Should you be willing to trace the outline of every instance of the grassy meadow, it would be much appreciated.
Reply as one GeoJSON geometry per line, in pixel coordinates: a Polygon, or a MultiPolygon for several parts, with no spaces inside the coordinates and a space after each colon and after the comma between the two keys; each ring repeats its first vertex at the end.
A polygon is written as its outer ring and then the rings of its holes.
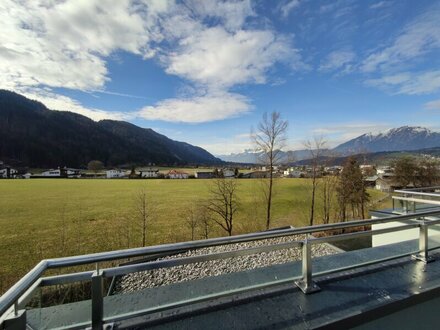
{"type": "MultiPolygon", "coordinates": [[[[136,196],[143,188],[147,192],[149,200],[154,207],[148,224],[147,245],[190,240],[191,230],[184,217],[185,211],[207,197],[211,180],[170,180],[165,179],[143,180],[32,179],[30,180],[0,180],[0,293],[4,291],[29,270],[41,259],[89,253],[140,246],[141,242],[139,222],[136,218],[136,196]]],[[[273,204],[273,227],[288,225],[302,226],[307,224],[311,189],[309,179],[277,179],[273,204]]],[[[261,181],[257,179],[240,179],[238,192],[240,207],[234,222],[234,234],[264,230],[264,205],[261,199],[261,181]]],[[[210,231],[210,237],[225,235],[226,233],[213,224],[210,231]]],[[[321,217],[321,202],[318,195],[316,213],[316,217],[318,224],[321,217]]],[[[385,194],[370,189],[372,200],[379,200],[385,194]]]]}

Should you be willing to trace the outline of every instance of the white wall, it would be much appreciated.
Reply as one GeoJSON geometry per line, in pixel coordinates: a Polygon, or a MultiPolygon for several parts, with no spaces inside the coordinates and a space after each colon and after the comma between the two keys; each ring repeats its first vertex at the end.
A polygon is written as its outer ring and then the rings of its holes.
{"type": "MultiPolygon", "coordinates": [[[[372,235],[372,245],[373,247],[385,245],[419,238],[419,228],[414,228],[412,229],[402,230],[394,232],[376,235],[372,235]]],[[[405,222],[395,222],[385,223],[372,225],[372,230],[376,230],[401,226],[406,224],[405,222]]],[[[432,237],[439,237],[440,233],[440,225],[437,225],[429,227],[428,232],[429,241],[433,242],[432,237]]],[[[373,219],[378,217],[372,217],[373,219]]]]}

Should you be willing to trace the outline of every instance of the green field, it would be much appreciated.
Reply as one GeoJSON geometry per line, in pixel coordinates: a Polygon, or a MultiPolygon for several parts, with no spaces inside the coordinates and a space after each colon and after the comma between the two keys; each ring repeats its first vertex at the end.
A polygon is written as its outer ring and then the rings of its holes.
{"type": "MultiPolygon", "coordinates": [[[[4,291],[41,259],[88,253],[139,246],[141,242],[139,223],[135,218],[136,196],[140,190],[145,189],[154,208],[148,227],[147,241],[148,245],[191,240],[191,231],[184,219],[185,210],[192,206],[200,204],[201,200],[207,197],[211,180],[153,180],[33,179],[31,180],[0,180],[0,292],[4,291]]],[[[310,181],[306,179],[279,179],[276,184],[276,189],[273,205],[273,227],[286,225],[301,226],[307,225],[310,190],[310,181]]],[[[235,220],[234,234],[256,231],[264,229],[264,208],[261,198],[261,181],[257,179],[238,179],[240,207],[235,220]]],[[[226,235],[213,224],[210,236],[226,235]]],[[[383,194],[376,191],[370,191],[373,200],[379,199],[383,194]]],[[[316,214],[319,223],[321,213],[319,197],[316,214]]]]}

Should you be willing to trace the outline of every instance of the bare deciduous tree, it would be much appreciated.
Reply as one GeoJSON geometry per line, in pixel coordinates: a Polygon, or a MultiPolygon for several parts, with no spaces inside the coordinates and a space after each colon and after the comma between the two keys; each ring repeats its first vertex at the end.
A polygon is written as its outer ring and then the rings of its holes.
{"type": "Polygon", "coordinates": [[[282,119],[280,112],[273,112],[269,115],[264,113],[263,117],[259,124],[258,123],[257,131],[251,133],[251,137],[256,148],[256,151],[260,153],[262,162],[267,166],[269,173],[268,187],[265,190],[265,196],[267,208],[266,209],[266,229],[270,229],[271,214],[271,210],[274,180],[273,179],[273,167],[281,160],[281,150],[285,147],[286,141],[286,135],[288,126],[288,122],[282,119]]]}
{"type": "Polygon", "coordinates": [[[185,210],[185,211],[183,216],[185,220],[186,225],[190,228],[191,234],[191,240],[195,239],[196,230],[199,224],[199,220],[198,216],[197,211],[194,207],[190,207],[185,210]]]}
{"type": "Polygon", "coordinates": [[[191,240],[195,240],[198,237],[208,240],[211,226],[211,219],[207,205],[206,206],[204,202],[200,201],[194,205],[186,210],[183,214],[184,219],[186,224],[190,230],[191,234],[191,240]]]}
{"type": "Polygon", "coordinates": [[[147,225],[150,219],[152,211],[152,203],[149,201],[147,192],[145,188],[141,188],[135,196],[135,208],[136,212],[135,216],[136,220],[136,224],[140,227],[142,238],[142,247],[146,246],[147,230],[147,225]]]}
{"type": "Polygon", "coordinates": [[[201,231],[202,235],[201,235],[203,239],[208,239],[209,237],[210,232],[211,228],[211,219],[208,208],[204,205],[202,205],[199,209],[199,214],[198,212],[199,217],[199,221],[201,226],[201,231]]]}
{"type": "Polygon", "coordinates": [[[326,142],[323,137],[314,137],[313,141],[308,141],[304,142],[304,147],[308,150],[310,154],[311,170],[312,186],[311,199],[310,211],[309,224],[311,227],[314,223],[315,207],[316,192],[318,184],[317,180],[321,157],[323,156],[323,152],[326,145],[326,142]]]}
{"type": "Polygon", "coordinates": [[[323,217],[323,223],[327,225],[330,221],[331,214],[333,202],[333,198],[338,180],[337,176],[333,174],[329,174],[325,176],[324,176],[322,180],[322,190],[321,188],[322,193],[323,217]]]}
{"type": "Polygon", "coordinates": [[[211,219],[222,228],[231,236],[232,236],[234,216],[238,209],[237,190],[237,181],[234,179],[219,178],[214,180],[212,185],[210,188],[210,197],[207,203],[207,209],[214,215],[211,219]]]}

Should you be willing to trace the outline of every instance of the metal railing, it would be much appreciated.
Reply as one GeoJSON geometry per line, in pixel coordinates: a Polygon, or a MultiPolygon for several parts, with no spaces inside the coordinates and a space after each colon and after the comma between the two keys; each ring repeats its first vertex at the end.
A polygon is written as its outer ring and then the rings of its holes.
{"type": "Polygon", "coordinates": [[[420,228],[418,253],[413,257],[424,262],[429,262],[428,228],[433,225],[440,224],[440,220],[427,220],[427,218],[440,217],[440,210],[388,217],[379,219],[355,220],[346,222],[318,225],[310,227],[293,228],[210,239],[107,252],[53,259],[43,260],[6,292],[0,299],[0,326],[6,316],[10,319],[23,317],[22,310],[29,298],[38,287],[86,280],[91,281],[91,299],[92,303],[91,320],[87,325],[91,324],[93,329],[102,329],[103,324],[126,318],[177,307],[216,298],[294,281],[299,288],[306,294],[320,290],[313,280],[313,276],[319,276],[349,269],[360,267],[410,255],[411,252],[336,269],[313,274],[312,267],[312,245],[381,234],[416,228],[420,228]],[[221,292],[204,296],[176,302],[127,314],[104,318],[104,297],[103,284],[105,278],[148,270],[172,267],[199,262],[229,258],[284,249],[292,247],[298,247],[302,249],[302,272],[301,276],[244,287],[226,292],[221,292]],[[150,261],[122,266],[99,269],[99,263],[129,258],[162,254],[170,254],[180,251],[282,237],[294,235],[305,235],[305,239],[279,244],[275,244],[239,250],[188,257],[163,260],[150,261]],[[312,237],[312,233],[342,230],[381,223],[397,222],[406,222],[396,227],[339,234],[334,236],[312,237]],[[96,264],[96,270],[46,277],[41,277],[46,270],[81,265],[96,264]]]}
{"type": "Polygon", "coordinates": [[[394,193],[400,194],[397,196],[392,196],[393,206],[393,210],[397,210],[394,202],[399,201],[402,207],[401,211],[404,213],[408,213],[410,212],[415,213],[421,209],[427,210],[431,208],[436,208],[440,207],[440,186],[434,186],[436,187],[431,187],[415,188],[395,190],[394,193]],[[418,209],[416,205],[421,205],[422,207],[418,209]]]}

